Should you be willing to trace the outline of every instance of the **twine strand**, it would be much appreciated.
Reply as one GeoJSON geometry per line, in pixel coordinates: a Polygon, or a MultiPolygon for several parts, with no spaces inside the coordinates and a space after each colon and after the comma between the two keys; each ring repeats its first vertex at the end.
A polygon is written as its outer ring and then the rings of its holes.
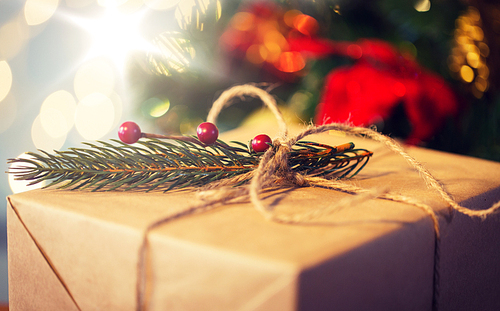
{"type": "Polygon", "coordinates": [[[136,295],[136,311],[147,310],[149,298],[152,292],[152,286],[149,284],[150,278],[147,277],[150,269],[149,246],[149,239],[148,241],[149,234],[152,230],[162,225],[185,216],[208,211],[217,207],[217,203],[226,201],[228,198],[218,198],[201,204],[189,207],[189,208],[167,216],[156,221],[148,225],[143,234],[142,242],[139,249],[139,258],[137,266],[136,295]]]}
{"type": "Polygon", "coordinates": [[[269,167],[268,163],[274,154],[273,148],[269,148],[263,155],[255,172],[254,176],[251,181],[249,189],[250,201],[259,212],[263,215],[265,219],[269,220],[273,218],[273,214],[268,208],[264,206],[263,202],[259,199],[259,194],[262,188],[264,181],[269,179],[273,168],[269,167]]]}
{"type": "Polygon", "coordinates": [[[266,91],[252,84],[246,84],[244,85],[235,86],[223,92],[213,104],[207,116],[207,121],[215,124],[218,116],[223,108],[230,106],[233,102],[233,98],[237,97],[250,96],[259,98],[272,112],[275,116],[278,122],[280,131],[285,137],[288,133],[288,128],[274,98],[266,91]]]}
{"type": "Polygon", "coordinates": [[[419,162],[405,151],[402,146],[393,139],[368,128],[356,127],[345,124],[334,123],[315,127],[311,126],[294,137],[288,137],[288,131],[287,126],[274,98],[268,92],[250,84],[233,87],[223,92],[214,103],[207,117],[207,121],[215,123],[219,114],[223,108],[229,106],[235,97],[253,96],[259,98],[274,114],[278,122],[281,136],[273,141],[274,148],[269,148],[261,157],[258,167],[253,171],[226,181],[220,181],[200,192],[199,196],[204,202],[190,207],[177,213],[155,221],[146,228],[139,251],[136,292],[137,310],[145,310],[152,288],[148,286],[147,272],[149,268],[148,251],[148,236],[151,230],[170,221],[189,215],[210,210],[221,204],[237,199],[249,198],[254,207],[267,220],[290,224],[298,224],[310,219],[329,214],[336,210],[348,206],[355,206],[370,199],[378,198],[412,205],[424,211],[432,220],[435,238],[434,293],[433,305],[437,306],[439,274],[439,253],[440,229],[436,212],[430,206],[410,197],[390,193],[387,188],[381,189],[366,189],[344,182],[316,177],[303,176],[290,170],[288,163],[288,153],[298,141],[310,135],[323,133],[332,130],[338,131],[356,136],[366,136],[382,144],[389,149],[403,157],[412,168],[416,170],[429,188],[435,190],[448,205],[449,214],[454,210],[472,217],[479,217],[483,219],[500,209],[500,200],[486,210],[472,210],[458,204],[446,190],[442,184],[419,162]],[[350,193],[355,195],[340,200],[335,204],[324,206],[304,213],[292,215],[279,215],[271,207],[264,204],[259,195],[263,189],[277,183],[298,186],[319,186],[350,193]],[[250,184],[236,188],[227,187],[245,178],[251,178],[250,184]]]}
{"type": "Polygon", "coordinates": [[[309,135],[322,133],[327,131],[334,130],[357,136],[364,135],[374,140],[383,144],[389,149],[404,158],[410,166],[416,170],[429,188],[435,190],[445,202],[449,204],[448,208],[450,213],[455,210],[471,217],[479,217],[483,219],[500,209],[500,200],[487,209],[483,210],[473,210],[459,205],[445,189],[443,185],[431,174],[429,170],[418,161],[407,153],[401,145],[391,138],[368,128],[358,127],[354,127],[346,124],[332,123],[307,129],[295,137],[290,139],[291,143],[295,143],[301,139],[309,135]]]}
{"type": "MultiPolygon", "coordinates": [[[[382,189],[377,192],[376,189],[371,190],[363,188],[344,182],[337,180],[328,180],[318,177],[306,177],[306,180],[313,186],[320,186],[348,193],[360,195],[366,193],[370,194],[376,198],[412,205],[424,211],[432,220],[435,235],[439,240],[440,234],[439,222],[433,208],[413,198],[388,192],[389,188],[382,189]],[[378,193],[378,195],[373,195],[378,193]]],[[[335,209],[335,207],[325,208],[324,214],[330,213],[330,209],[335,209]]],[[[352,199],[355,200],[352,205],[360,204],[362,201],[358,199],[352,199]]],[[[370,199],[370,196],[365,196],[366,200],[370,199]]]]}

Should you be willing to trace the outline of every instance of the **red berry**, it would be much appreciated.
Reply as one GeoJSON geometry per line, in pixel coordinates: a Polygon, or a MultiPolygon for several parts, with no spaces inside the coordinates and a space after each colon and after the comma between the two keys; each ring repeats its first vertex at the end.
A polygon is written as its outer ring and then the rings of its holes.
{"type": "Polygon", "coordinates": [[[263,152],[267,150],[270,146],[269,144],[273,142],[272,141],[270,137],[268,135],[264,134],[259,134],[261,135],[258,135],[252,140],[251,145],[252,149],[256,152],[263,152]]]}
{"type": "Polygon", "coordinates": [[[217,140],[219,132],[218,133],[218,128],[213,123],[207,122],[202,122],[197,128],[197,136],[199,140],[203,143],[207,145],[211,145],[212,144],[217,140]]]}
{"type": "Polygon", "coordinates": [[[138,141],[141,136],[141,131],[140,127],[134,122],[128,121],[123,123],[120,127],[118,131],[118,135],[121,141],[128,144],[132,144],[138,141]]]}

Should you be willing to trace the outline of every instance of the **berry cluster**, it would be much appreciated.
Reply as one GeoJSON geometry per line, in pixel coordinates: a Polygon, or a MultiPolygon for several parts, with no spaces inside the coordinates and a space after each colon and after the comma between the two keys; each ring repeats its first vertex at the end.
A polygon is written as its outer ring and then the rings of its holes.
{"type": "MultiPolygon", "coordinates": [[[[135,122],[127,121],[121,125],[118,131],[118,135],[121,141],[128,144],[132,144],[138,141],[142,137],[148,137],[148,134],[141,132],[140,128],[135,122]]],[[[202,122],[197,128],[197,137],[200,142],[206,145],[212,145],[217,141],[219,132],[217,127],[213,123],[207,122],[202,122]]],[[[272,140],[267,134],[261,134],[254,137],[251,142],[251,150],[258,153],[266,151],[271,146],[272,140]]]]}

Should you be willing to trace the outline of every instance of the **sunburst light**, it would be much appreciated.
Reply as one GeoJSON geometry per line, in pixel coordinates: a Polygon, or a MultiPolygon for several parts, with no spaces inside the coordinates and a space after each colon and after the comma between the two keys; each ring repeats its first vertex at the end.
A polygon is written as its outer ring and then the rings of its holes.
{"type": "Polygon", "coordinates": [[[113,6],[108,6],[98,18],[90,19],[85,19],[77,17],[70,17],[71,21],[75,23],[86,31],[90,37],[92,41],[86,56],[86,60],[98,57],[105,57],[113,61],[118,70],[122,71],[129,56],[133,53],[138,51],[145,52],[151,51],[153,45],[143,37],[140,30],[146,11],[145,9],[131,13],[123,13],[113,6]]]}

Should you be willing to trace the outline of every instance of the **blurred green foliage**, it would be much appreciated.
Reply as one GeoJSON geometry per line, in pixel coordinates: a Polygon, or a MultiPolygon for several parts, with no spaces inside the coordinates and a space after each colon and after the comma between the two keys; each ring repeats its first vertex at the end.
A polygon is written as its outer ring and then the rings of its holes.
{"type": "MultiPolygon", "coordinates": [[[[287,8],[294,8],[314,17],[320,23],[320,36],[341,41],[353,41],[363,38],[377,38],[385,40],[414,55],[419,64],[440,75],[449,82],[459,97],[461,110],[457,117],[449,121],[424,147],[500,161],[500,97],[493,86],[479,99],[473,96],[463,82],[452,78],[447,63],[452,45],[456,18],[467,8],[464,3],[457,1],[432,1],[430,10],[426,12],[417,12],[414,1],[382,0],[373,1],[291,0],[276,1],[287,8]]],[[[194,129],[198,120],[204,120],[212,103],[223,90],[233,85],[251,82],[280,83],[272,92],[283,103],[288,103],[302,120],[308,121],[313,117],[323,86],[323,79],[332,69],[348,64],[350,60],[335,57],[310,62],[308,75],[296,81],[287,82],[258,67],[239,59],[230,58],[220,49],[219,38],[242,3],[238,1],[221,1],[221,19],[214,18],[213,6],[199,17],[204,24],[203,30],[194,26],[179,30],[195,51],[192,61],[183,72],[174,72],[169,76],[154,74],[149,61],[139,62],[131,69],[135,78],[134,84],[139,91],[134,101],[140,104],[152,96],[168,98],[172,107],[164,116],[151,120],[161,132],[176,132],[189,128],[188,123],[194,129]],[[300,97],[302,102],[299,106],[294,101],[298,93],[308,95],[300,97]]],[[[236,127],[251,111],[261,106],[258,101],[249,99],[247,104],[233,106],[222,113],[218,123],[222,131],[236,127]]],[[[382,132],[398,137],[404,137],[408,126],[403,109],[396,108],[392,118],[386,121],[382,132]]]]}

